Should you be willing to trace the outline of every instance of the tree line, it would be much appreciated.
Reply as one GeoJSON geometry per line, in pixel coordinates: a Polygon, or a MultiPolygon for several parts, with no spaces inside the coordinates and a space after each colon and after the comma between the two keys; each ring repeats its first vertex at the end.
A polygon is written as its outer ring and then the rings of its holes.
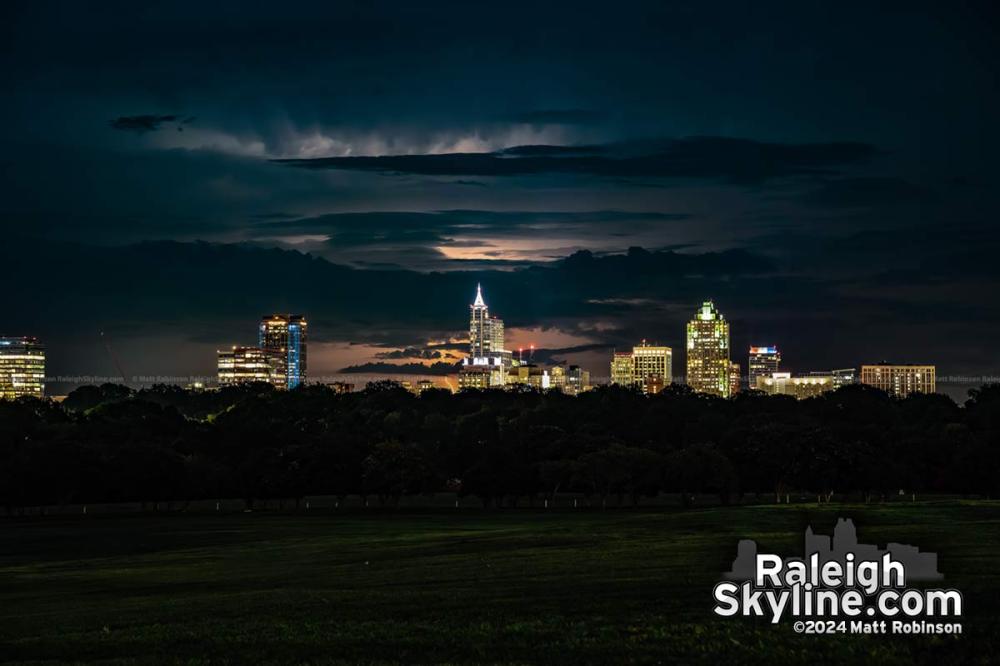
{"type": "Polygon", "coordinates": [[[963,406],[944,395],[915,395],[898,400],[867,386],[854,385],[804,401],[747,391],[727,400],[695,393],[683,386],[671,386],[655,397],[616,387],[602,387],[573,398],[557,392],[427,390],[417,397],[394,382],[382,380],[357,393],[341,394],[318,384],[284,392],[262,383],[201,392],[163,385],[137,391],[114,384],[78,388],[61,403],[30,398],[0,402],[0,504],[10,513],[26,507],[102,502],[183,502],[220,498],[241,498],[249,509],[262,500],[300,500],[307,496],[359,497],[392,507],[404,496],[447,492],[479,498],[485,506],[510,506],[553,498],[557,493],[576,492],[591,505],[634,504],[660,493],[676,493],[683,501],[697,494],[716,494],[723,504],[759,496],[779,498],[790,493],[883,497],[900,493],[953,493],[992,496],[1000,492],[1000,384],[971,390],[963,406]]]}

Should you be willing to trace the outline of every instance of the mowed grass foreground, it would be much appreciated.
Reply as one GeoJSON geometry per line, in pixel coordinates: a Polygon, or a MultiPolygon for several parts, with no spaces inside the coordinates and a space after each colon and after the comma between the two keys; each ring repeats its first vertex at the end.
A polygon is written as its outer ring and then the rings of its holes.
{"type": "Polygon", "coordinates": [[[1000,658],[1000,502],[872,505],[803,505],[643,511],[470,511],[197,515],[183,514],[30,519],[0,521],[0,662],[205,663],[749,663],[997,663],[1000,658]],[[762,620],[717,619],[712,613],[712,587],[731,563],[739,538],[756,538],[764,551],[799,555],[805,526],[830,535],[838,516],[854,518],[864,542],[899,541],[937,552],[946,587],[958,587],[965,594],[966,614],[962,636],[799,636],[788,621],[773,626],[762,620]]]}

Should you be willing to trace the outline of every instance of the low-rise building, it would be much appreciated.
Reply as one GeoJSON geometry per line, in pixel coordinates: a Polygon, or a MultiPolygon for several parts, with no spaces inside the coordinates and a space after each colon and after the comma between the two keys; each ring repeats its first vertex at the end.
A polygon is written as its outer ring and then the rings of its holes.
{"type": "Polygon", "coordinates": [[[813,371],[808,373],[809,376],[829,376],[833,377],[834,390],[842,387],[856,383],[858,375],[856,368],[842,368],[826,371],[813,371]]]}
{"type": "Polygon", "coordinates": [[[828,375],[824,376],[809,375],[805,376],[793,376],[787,372],[773,373],[770,377],[758,376],[756,389],[771,395],[788,395],[800,400],[820,395],[826,392],[834,390],[834,378],[828,375]]]}

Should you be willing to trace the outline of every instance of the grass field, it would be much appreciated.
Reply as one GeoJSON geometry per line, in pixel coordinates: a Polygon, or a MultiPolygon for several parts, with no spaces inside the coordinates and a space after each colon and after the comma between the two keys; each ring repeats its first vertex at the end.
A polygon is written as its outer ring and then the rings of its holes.
{"type": "Polygon", "coordinates": [[[335,514],[330,512],[51,517],[0,521],[0,662],[202,663],[708,663],[997,663],[1000,659],[1000,503],[945,502],[877,506],[839,505],[595,511],[445,511],[335,514]],[[862,542],[908,542],[938,554],[946,585],[963,591],[966,609],[962,636],[799,636],[787,621],[779,625],[713,617],[711,589],[730,564],[739,538],[756,538],[764,550],[799,554],[805,525],[828,534],[839,516],[855,518],[862,542]]]}

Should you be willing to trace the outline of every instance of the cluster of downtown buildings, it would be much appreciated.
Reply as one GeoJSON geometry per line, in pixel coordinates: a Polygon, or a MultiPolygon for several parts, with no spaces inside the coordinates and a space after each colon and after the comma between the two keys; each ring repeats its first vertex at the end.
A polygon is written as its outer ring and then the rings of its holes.
{"type": "MultiPolygon", "coordinates": [[[[749,347],[747,363],[747,388],[774,395],[787,395],[800,399],[816,396],[859,381],[899,397],[915,393],[934,393],[936,389],[936,368],[932,365],[898,365],[885,363],[861,365],[860,376],[855,368],[815,371],[800,375],[780,371],[781,355],[777,345],[749,347]]],[[[694,391],[726,398],[737,394],[743,386],[743,366],[731,357],[730,324],[716,308],[712,301],[705,301],[686,326],[686,382],[694,391]]],[[[656,394],[672,382],[672,351],[670,347],[650,345],[644,341],[630,352],[615,352],[611,361],[611,383],[638,388],[648,394],[656,394]]]]}
{"type": "MultiPolygon", "coordinates": [[[[781,357],[778,346],[750,346],[747,364],[748,388],[775,395],[789,395],[802,400],[859,381],[900,397],[915,393],[934,393],[936,389],[936,368],[932,365],[895,365],[886,363],[862,365],[859,373],[854,367],[796,375],[780,371],[781,357]]],[[[479,287],[471,310],[469,336],[471,353],[463,362],[459,377],[459,387],[464,388],[497,388],[521,384],[542,388],[557,388],[573,395],[591,388],[589,373],[576,366],[543,368],[514,357],[511,351],[505,349],[503,320],[490,314],[479,287]]],[[[743,388],[743,365],[731,358],[730,325],[711,301],[705,301],[686,326],[686,384],[697,392],[730,398],[743,388]]],[[[657,394],[673,382],[673,350],[669,347],[642,342],[630,351],[614,351],[610,363],[610,383],[616,385],[635,388],[647,394],[657,394]]]]}
{"type": "Polygon", "coordinates": [[[222,386],[256,382],[267,382],[283,389],[293,389],[305,383],[307,372],[307,351],[308,323],[303,315],[291,314],[270,314],[261,318],[258,327],[258,346],[234,346],[230,349],[217,351],[218,382],[222,386]]]}
{"type": "MultiPolygon", "coordinates": [[[[577,365],[552,365],[547,367],[534,363],[532,352],[526,362],[521,351],[516,355],[505,347],[504,321],[490,313],[479,286],[469,312],[469,355],[463,359],[457,375],[459,389],[480,389],[525,386],[540,389],[557,389],[572,396],[592,389],[590,373],[577,365]]],[[[912,393],[934,393],[936,389],[936,368],[932,365],[895,365],[886,363],[862,365],[859,373],[854,367],[795,375],[781,371],[781,353],[775,345],[750,346],[747,361],[747,387],[770,394],[807,398],[859,381],[901,398],[912,393]]],[[[237,346],[217,352],[218,385],[223,386],[266,381],[281,389],[293,389],[307,382],[308,323],[302,314],[273,314],[262,317],[257,328],[257,346],[237,346]]],[[[686,326],[686,384],[697,392],[730,398],[743,388],[743,366],[731,356],[730,324],[709,300],[705,302],[686,326]]],[[[45,384],[45,347],[34,337],[0,337],[0,398],[12,399],[23,395],[43,397],[45,384]]],[[[672,348],[642,342],[630,351],[614,351],[610,363],[610,383],[635,388],[647,394],[656,394],[674,382],[672,348]]],[[[435,385],[424,379],[411,388],[418,393],[435,385]]],[[[331,385],[339,391],[351,391],[354,385],[339,382],[331,385]]]]}

